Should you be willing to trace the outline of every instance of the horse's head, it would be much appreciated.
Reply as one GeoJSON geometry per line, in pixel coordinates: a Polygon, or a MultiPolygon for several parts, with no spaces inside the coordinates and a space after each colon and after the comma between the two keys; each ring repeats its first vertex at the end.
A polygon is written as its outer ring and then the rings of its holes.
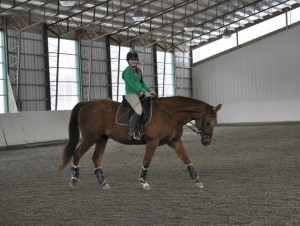
{"type": "Polygon", "coordinates": [[[220,104],[215,107],[214,107],[202,117],[200,118],[201,119],[195,120],[195,124],[199,131],[200,131],[201,137],[201,143],[205,146],[210,145],[212,138],[213,133],[215,125],[217,124],[217,110],[218,112],[221,108],[222,104],[220,104]]]}

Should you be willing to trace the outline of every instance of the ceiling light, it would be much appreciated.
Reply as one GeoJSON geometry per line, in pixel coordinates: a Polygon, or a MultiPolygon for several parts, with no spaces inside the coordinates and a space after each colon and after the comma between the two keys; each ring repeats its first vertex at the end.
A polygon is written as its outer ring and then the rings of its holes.
{"type": "Polygon", "coordinates": [[[76,0],[59,0],[60,5],[66,7],[71,7],[75,5],[76,4],[76,0]]]}
{"type": "Polygon", "coordinates": [[[137,22],[140,22],[145,20],[146,16],[142,8],[138,7],[134,12],[133,16],[132,17],[133,20],[137,22]]]}
{"type": "Polygon", "coordinates": [[[184,30],[186,31],[190,31],[190,32],[195,30],[195,26],[193,22],[189,19],[187,19],[184,24],[184,30]]]}
{"type": "Polygon", "coordinates": [[[231,38],[231,32],[226,28],[223,33],[222,36],[224,39],[228,39],[231,38]]]}

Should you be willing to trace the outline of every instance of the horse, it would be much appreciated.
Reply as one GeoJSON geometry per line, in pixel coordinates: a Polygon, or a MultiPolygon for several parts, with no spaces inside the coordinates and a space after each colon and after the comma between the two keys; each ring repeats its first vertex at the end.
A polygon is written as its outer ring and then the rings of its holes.
{"type": "Polygon", "coordinates": [[[180,96],[157,98],[152,100],[152,117],[145,127],[145,139],[130,141],[128,139],[129,126],[120,125],[116,123],[115,119],[118,108],[121,103],[108,99],[103,99],[86,102],[80,102],[75,105],[71,112],[68,131],[69,135],[69,139],[64,147],[62,155],[62,161],[57,169],[61,170],[65,169],[73,157],[73,165],[71,168],[71,180],[69,184],[72,189],[79,180],[79,163],[82,156],[88,151],[91,146],[95,144],[95,147],[92,159],[95,168],[94,172],[96,176],[99,186],[103,189],[109,189],[110,187],[104,176],[101,166],[101,162],[107,142],[110,138],[117,142],[127,145],[138,145],[145,144],[146,148],[144,154],[141,172],[139,178],[140,183],[145,190],[151,189],[147,179],[147,174],[151,160],[158,146],[166,144],[172,148],[185,165],[192,180],[197,188],[205,188],[194,168],[184,147],[181,139],[183,132],[183,126],[194,120],[194,127],[188,126],[201,135],[201,143],[205,146],[211,144],[213,132],[215,126],[217,122],[217,112],[221,109],[222,103],[216,106],[212,106],[200,100],[192,98],[180,96]],[[81,134],[81,141],[78,146],[81,134]]]}

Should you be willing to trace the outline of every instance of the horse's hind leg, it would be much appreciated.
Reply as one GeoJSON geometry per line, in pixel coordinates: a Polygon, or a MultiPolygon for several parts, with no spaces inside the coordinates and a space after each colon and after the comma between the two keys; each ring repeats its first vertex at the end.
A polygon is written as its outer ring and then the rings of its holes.
{"type": "Polygon", "coordinates": [[[92,158],[94,163],[95,169],[95,171],[94,172],[97,178],[98,184],[104,189],[109,189],[110,187],[108,183],[106,181],[103,175],[103,172],[101,166],[101,162],[103,154],[105,150],[106,145],[108,140],[108,136],[103,135],[99,141],[97,142],[96,143],[95,150],[92,158]]]}
{"type": "Polygon", "coordinates": [[[75,149],[73,159],[73,165],[71,168],[71,180],[69,184],[71,188],[74,188],[77,183],[79,180],[79,162],[84,153],[93,145],[93,142],[85,141],[83,140],[81,144],[75,149]]]}
{"type": "Polygon", "coordinates": [[[199,177],[195,171],[195,170],[183,146],[181,139],[177,139],[177,140],[170,142],[168,145],[174,149],[179,158],[183,161],[186,166],[189,173],[194,183],[197,188],[204,188],[203,184],[200,180],[199,177]]]}

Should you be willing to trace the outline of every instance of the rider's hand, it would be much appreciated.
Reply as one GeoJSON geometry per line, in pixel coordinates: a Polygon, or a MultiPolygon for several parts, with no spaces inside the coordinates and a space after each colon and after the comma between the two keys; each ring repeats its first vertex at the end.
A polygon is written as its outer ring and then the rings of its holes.
{"type": "Polygon", "coordinates": [[[149,92],[146,92],[145,96],[147,97],[151,97],[153,95],[149,92]]]}

